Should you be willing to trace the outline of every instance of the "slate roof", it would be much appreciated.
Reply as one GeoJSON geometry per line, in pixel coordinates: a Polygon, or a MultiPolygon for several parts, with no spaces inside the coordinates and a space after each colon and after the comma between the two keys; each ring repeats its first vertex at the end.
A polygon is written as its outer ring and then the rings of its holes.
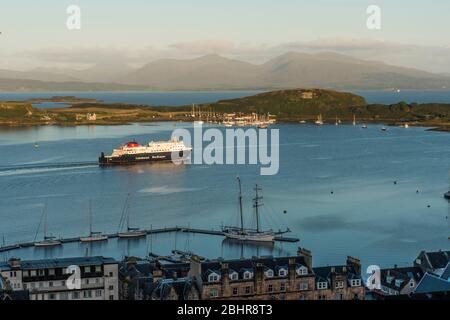
{"type": "Polygon", "coordinates": [[[427,252],[426,254],[430,263],[432,268],[435,269],[440,269],[445,268],[450,261],[450,251],[440,251],[436,252],[427,252]]]}
{"type": "Polygon", "coordinates": [[[177,294],[179,300],[187,300],[187,295],[193,287],[196,289],[195,284],[191,278],[181,278],[179,279],[163,279],[159,281],[154,288],[152,295],[152,299],[161,300],[165,300],[172,289],[174,289],[177,294]]]}
{"type": "Polygon", "coordinates": [[[441,276],[442,279],[450,281],[450,262],[449,262],[442,275],[441,276]]]}
{"type": "MultiPolygon", "coordinates": [[[[94,266],[106,264],[113,264],[118,263],[115,259],[111,258],[99,257],[82,257],[78,258],[71,258],[36,260],[20,261],[20,269],[24,270],[39,269],[62,268],[67,267],[71,265],[84,266],[94,266]]],[[[6,262],[0,264],[0,270],[4,271],[8,271],[14,269],[6,262]]]]}
{"type": "Polygon", "coordinates": [[[334,268],[336,274],[342,274],[347,273],[347,279],[351,280],[352,279],[361,279],[361,275],[357,273],[353,266],[349,265],[340,265],[338,266],[330,266],[313,268],[316,278],[316,282],[328,282],[328,284],[331,280],[332,269],[334,268]]]}
{"type": "Polygon", "coordinates": [[[414,293],[419,293],[417,294],[426,293],[449,292],[450,292],[450,281],[446,280],[443,279],[435,275],[428,273],[426,273],[418,285],[414,293]]]}
{"type": "MultiPolygon", "coordinates": [[[[217,260],[202,262],[201,267],[202,278],[205,283],[208,279],[208,276],[213,272],[221,276],[221,265],[224,263],[228,264],[229,274],[233,271],[238,272],[242,280],[242,274],[246,271],[250,271],[254,272],[257,264],[262,264],[265,272],[269,269],[274,271],[274,276],[277,276],[277,271],[281,268],[287,269],[289,264],[289,259],[294,259],[296,263],[296,267],[307,266],[304,257],[296,256],[294,257],[280,257],[282,258],[274,257],[264,257],[248,259],[227,260],[229,261],[221,260],[217,260]]],[[[308,268],[309,274],[311,274],[312,270],[308,268]]]]}
{"type": "Polygon", "coordinates": [[[381,272],[381,285],[400,292],[402,290],[408,285],[412,278],[417,284],[421,280],[424,274],[422,270],[418,267],[406,267],[404,268],[382,269],[381,272]],[[397,285],[396,280],[402,281],[400,286],[397,285]],[[391,281],[389,282],[387,277],[392,277],[391,281]]]}

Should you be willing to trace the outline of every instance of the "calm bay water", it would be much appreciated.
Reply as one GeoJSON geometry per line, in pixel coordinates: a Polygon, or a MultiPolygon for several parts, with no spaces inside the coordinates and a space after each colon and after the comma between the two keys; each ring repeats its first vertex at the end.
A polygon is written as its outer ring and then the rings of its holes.
{"type": "Polygon", "coordinates": [[[295,254],[298,245],[313,250],[315,264],[343,263],[347,254],[361,258],[364,264],[403,265],[410,264],[420,250],[448,249],[449,223],[449,204],[442,196],[448,188],[448,171],[450,167],[450,137],[448,133],[429,132],[422,128],[393,128],[382,134],[376,124],[366,130],[351,126],[279,125],[280,133],[280,170],[277,176],[261,177],[257,166],[225,166],[153,164],[101,169],[95,163],[100,151],[106,152],[128,140],[135,139],[143,143],[152,139],[167,139],[175,127],[191,128],[191,124],[160,123],[119,126],[43,127],[35,128],[0,128],[0,236],[10,243],[34,240],[44,204],[48,207],[49,232],[56,236],[75,237],[87,232],[87,216],[89,198],[93,202],[94,229],[108,233],[117,231],[127,192],[132,194],[131,209],[133,224],[143,228],[173,226],[187,226],[211,229],[238,222],[236,176],[242,176],[247,224],[252,223],[251,199],[255,182],[262,186],[264,199],[263,225],[275,229],[291,228],[293,236],[301,238],[300,244],[277,243],[273,247],[225,243],[221,237],[179,234],[165,234],[134,241],[115,241],[92,245],[73,244],[54,249],[22,249],[8,254],[25,258],[76,256],[90,254],[110,256],[118,258],[129,254],[143,256],[150,250],[166,254],[175,248],[194,251],[209,258],[295,254]],[[32,147],[38,141],[40,148],[32,147]]]}

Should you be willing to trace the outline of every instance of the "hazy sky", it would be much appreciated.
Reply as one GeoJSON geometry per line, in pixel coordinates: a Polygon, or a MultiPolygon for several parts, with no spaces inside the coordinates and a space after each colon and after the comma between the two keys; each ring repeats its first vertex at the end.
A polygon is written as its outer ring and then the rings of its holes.
{"type": "Polygon", "coordinates": [[[139,65],[162,57],[187,58],[209,53],[215,53],[259,63],[283,51],[335,51],[398,64],[409,65],[437,72],[450,72],[450,0],[422,0],[261,0],[138,0],[118,1],[96,0],[38,0],[0,0],[0,68],[23,69],[40,66],[81,67],[85,65],[108,61],[128,63],[139,65]],[[67,15],[66,10],[71,3],[81,8],[81,30],[70,31],[66,26],[67,15]],[[366,26],[367,15],[366,10],[369,5],[378,5],[381,9],[381,30],[369,30],[366,26]]]}

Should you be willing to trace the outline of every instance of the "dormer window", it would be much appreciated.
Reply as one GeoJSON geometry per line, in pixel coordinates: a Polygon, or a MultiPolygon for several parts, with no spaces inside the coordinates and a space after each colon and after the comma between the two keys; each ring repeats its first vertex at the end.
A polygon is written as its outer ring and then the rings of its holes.
{"type": "Polygon", "coordinates": [[[271,278],[275,275],[274,274],[273,270],[270,269],[265,271],[265,275],[267,278],[271,278]]]}
{"type": "Polygon", "coordinates": [[[216,282],[220,281],[220,275],[219,275],[216,273],[211,273],[208,277],[208,282],[216,282]]]}
{"type": "Polygon", "coordinates": [[[237,272],[231,272],[229,276],[230,280],[235,281],[237,281],[239,277],[237,272]]]}
{"type": "Polygon", "coordinates": [[[302,267],[298,267],[296,270],[297,275],[301,276],[303,275],[307,275],[308,273],[308,268],[304,267],[306,266],[300,266],[302,267]]]}
{"type": "Polygon", "coordinates": [[[361,280],[359,279],[352,279],[351,281],[351,285],[352,287],[356,287],[361,286],[361,280]]]}
{"type": "Polygon", "coordinates": [[[243,278],[246,279],[252,279],[253,277],[253,273],[249,271],[245,271],[243,274],[243,278]]]}
{"type": "Polygon", "coordinates": [[[328,283],[326,282],[317,282],[317,289],[319,290],[323,290],[327,289],[328,285],[328,283]]]}
{"type": "Polygon", "coordinates": [[[283,268],[280,268],[278,272],[278,276],[283,277],[287,276],[287,270],[283,268]]]}
{"type": "Polygon", "coordinates": [[[335,286],[336,289],[340,289],[344,288],[344,281],[336,281],[335,286]]]}
{"type": "Polygon", "coordinates": [[[395,282],[395,286],[397,287],[401,287],[401,286],[404,281],[400,279],[396,279],[395,282]]]}

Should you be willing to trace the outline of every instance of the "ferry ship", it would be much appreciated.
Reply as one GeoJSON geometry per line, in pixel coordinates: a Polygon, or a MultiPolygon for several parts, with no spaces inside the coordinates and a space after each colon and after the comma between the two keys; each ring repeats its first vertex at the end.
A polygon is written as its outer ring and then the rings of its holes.
{"type": "Polygon", "coordinates": [[[167,141],[152,141],[145,145],[141,145],[135,141],[129,142],[117,149],[114,149],[111,155],[107,156],[102,152],[99,158],[99,164],[102,166],[106,165],[125,164],[130,164],[144,162],[169,161],[173,159],[173,155],[177,155],[175,160],[181,160],[186,159],[190,155],[192,148],[184,146],[184,143],[175,139],[167,141]]]}

